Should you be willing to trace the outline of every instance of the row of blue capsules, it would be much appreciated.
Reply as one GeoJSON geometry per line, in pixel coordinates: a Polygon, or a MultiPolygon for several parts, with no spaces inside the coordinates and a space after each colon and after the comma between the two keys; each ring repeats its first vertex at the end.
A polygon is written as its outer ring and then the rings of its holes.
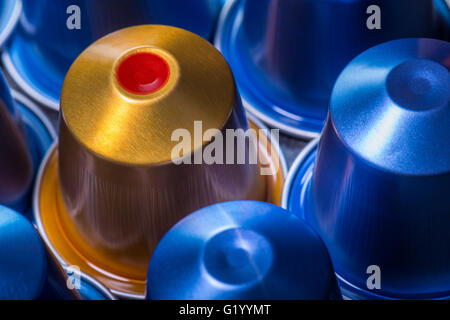
{"type": "Polygon", "coordinates": [[[392,40],[411,37],[448,39],[450,27],[450,9],[446,0],[400,0],[396,1],[384,0],[317,0],[288,0],[284,1],[266,0],[230,0],[225,5],[221,14],[216,32],[214,43],[228,61],[234,73],[246,109],[271,126],[278,128],[287,134],[305,139],[315,139],[322,130],[327,114],[330,95],[337,77],[348,63],[359,54],[373,46],[392,40]],[[380,29],[368,29],[375,27],[376,17],[381,17],[380,29]],[[378,12],[375,7],[381,9],[377,16],[372,16],[378,12]]]}
{"type": "Polygon", "coordinates": [[[267,123],[291,134],[305,138],[318,137],[327,114],[327,122],[317,151],[319,139],[314,140],[299,156],[291,171],[284,189],[283,204],[290,212],[266,204],[254,202],[230,202],[207,207],[183,219],[166,234],[153,254],[148,270],[147,299],[339,299],[341,294],[335,283],[334,270],[344,297],[350,299],[444,299],[449,297],[450,244],[447,228],[450,218],[450,76],[450,45],[445,41],[421,38],[394,40],[409,37],[444,37],[449,10],[444,1],[370,1],[234,1],[225,4],[215,43],[228,60],[234,72],[246,107],[267,123]],[[348,30],[348,18],[361,19],[366,8],[374,3],[383,9],[385,30],[372,34],[366,29],[348,30]],[[409,16],[404,20],[397,18],[407,6],[409,16]],[[307,222],[317,233],[304,223],[293,218],[291,212],[307,222]],[[443,16],[436,20],[435,9],[439,9],[443,16]]]}
{"type": "MultiPolygon", "coordinates": [[[[32,189],[39,164],[56,137],[56,133],[51,123],[37,105],[22,94],[14,90],[11,91],[2,73],[0,71],[0,135],[2,154],[0,158],[0,240],[2,272],[0,279],[0,299],[115,299],[107,289],[96,280],[82,273],[74,276],[74,289],[69,289],[69,279],[54,257],[47,248],[32,223],[32,208],[31,203],[32,189]]],[[[20,16],[22,5],[22,1],[3,1],[0,5],[0,48],[4,45],[15,28],[20,16]]]]}
{"type": "MultiPolygon", "coordinates": [[[[94,279],[82,273],[75,276],[72,290],[68,286],[69,280],[64,270],[59,266],[54,257],[48,250],[31,222],[31,191],[35,176],[41,160],[56,137],[55,129],[46,117],[33,102],[17,91],[11,92],[2,74],[0,72],[0,101],[2,154],[1,158],[0,227],[0,247],[2,267],[3,272],[0,278],[0,299],[116,299],[103,285],[94,279]],[[79,284],[78,290],[74,287],[79,284]]],[[[0,48],[4,45],[13,31],[21,15],[22,9],[22,1],[18,0],[0,2],[0,48]]]]}
{"type": "MultiPolygon", "coordinates": [[[[210,298],[305,298],[326,299],[331,297],[339,299],[339,295],[328,254],[322,242],[313,231],[298,219],[278,207],[256,202],[245,202],[241,203],[230,203],[205,209],[206,217],[196,213],[202,224],[216,220],[217,224],[202,228],[197,231],[210,232],[211,240],[208,236],[202,240],[210,243],[209,253],[205,258],[211,273],[215,275],[216,281],[205,274],[205,279],[213,288],[208,292],[199,292],[200,296],[182,296],[180,290],[174,292],[177,296],[170,295],[158,296],[158,290],[176,289],[177,285],[172,287],[152,272],[150,281],[153,294],[147,293],[153,298],[200,298],[208,294],[210,298]],[[298,252],[299,258],[310,253],[311,249],[316,258],[309,261],[300,259],[298,264],[289,267],[291,260],[291,252],[298,252]],[[279,231],[292,235],[293,241],[287,243],[279,231]],[[224,247],[228,248],[225,264],[220,253],[224,247]],[[219,293],[215,287],[219,279],[225,287],[219,293]],[[218,229],[223,229],[221,234],[214,236],[218,229]],[[242,210],[247,211],[247,217],[241,214],[242,210]],[[298,280],[294,286],[289,283],[294,280],[298,280]],[[254,263],[258,263],[258,270],[254,269],[254,263]],[[239,286],[239,291],[234,288],[233,283],[239,286]],[[216,218],[217,213],[221,214],[221,219],[216,218]],[[228,221],[235,216],[233,224],[228,221]],[[255,231],[246,231],[247,227],[255,231]],[[225,232],[226,226],[230,229],[225,232]],[[278,228],[273,228],[274,223],[278,228]]],[[[19,37],[12,42],[11,49],[4,53],[4,63],[13,77],[29,94],[42,103],[57,108],[57,99],[53,99],[53,103],[48,103],[52,99],[42,99],[44,90],[29,87],[25,85],[27,77],[18,77],[19,71],[13,67],[37,56],[36,52],[27,52],[26,43],[21,46],[19,37]],[[14,50],[16,41],[20,44],[14,50]],[[14,64],[14,58],[20,59],[14,64]]],[[[53,84],[49,78],[41,82],[57,89],[56,84],[63,80],[61,76],[53,84]]],[[[158,266],[158,254],[151,267],[158,272],[165,270],[158,266]]],[[[37,72],[36,80],[41,80],[43,74],[54,69],[47,65],[46,72],[41,74],[37,72]]],[[[30,62],[29,66],[40,69],[41,63],[30,62]]],[[[75,49],[72,56],[64,62],[71,61],[77,53],[75,49]]],[[[201,249],[203,241],[197,241],[197,249],[201,249]]],[[[201,266],[197,265],[193,268],[201,271],[201,266]]],[[[172,272],[177,273],[178,268],[173,268],[172,272]]],[[[60,70],[67,68],[66,63],[60,70]]],[[[53,98],[59,94],[54,92],[53,98]]],[[[189,288],[183,287],[187,293],[189,288]]],[[[46,98],[52,97],[49,93],[46,98]]],[[[201,250],[193,253],[198,254],[201,250]]]]}
{"type": "Polygon", "coordinates": [[[450,242],[447,226],[450,221],[450,43],[436,39],[448,39],[450,23],[448,1],[341,1],[280,1],[235,0],[228,2],[222,13],[215,41],[234,71],[246,108],[271,125],[292,135],[313,140],[298,157],[290,171],[283,193],[283,206],[309,223],[325,242],[330,253],[344,297],[352,299],[447,299],[450,295],[450,242]],[[366,27],[366,19],[377,9],[365,10],[375,4],[381,9],[381,30],[371,30],[366,27]]]}

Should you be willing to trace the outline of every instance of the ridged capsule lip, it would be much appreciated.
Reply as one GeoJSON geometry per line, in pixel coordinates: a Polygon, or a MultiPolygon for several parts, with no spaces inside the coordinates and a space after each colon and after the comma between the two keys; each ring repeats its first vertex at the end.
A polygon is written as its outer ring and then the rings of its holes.
{"type": "MultiPolygon", "coordinates": [[[[55,194],[60,193],[57,175],[57,141],[46,154],[42,162],[36,179],[33,197],[33,213],[39,232],[47,245],[62,265],[78,265],[83,272],[99,281],[108,288],[111,292],[119,297],[137,299],[143,299],[146,285],[145,278],[140,279],[128,278],[99,267],[99,262],[104,266],[108,266],[108,262],[94,257],[84,255],[77,247],[75,239],[68,239],[60,221],[61,210],[66,210],[57,204],[55,194]]],[[[277,141],[271,136],[267,145],[262,145],[260,149],[263,157],[269,157],[268,163],[272,163],[271,168],[276,169],[275,161],[279,162],[280,166],[278,170],[267,177],[270,202],[281,204],[281,192],[287,172],[287,166],[286,161],[277,141]],[[275,154],[268,151],[272,145],[275,154]]],[[[250,115],[250,123],[253,128],[267,128],[259,121],[250,115]]]]}

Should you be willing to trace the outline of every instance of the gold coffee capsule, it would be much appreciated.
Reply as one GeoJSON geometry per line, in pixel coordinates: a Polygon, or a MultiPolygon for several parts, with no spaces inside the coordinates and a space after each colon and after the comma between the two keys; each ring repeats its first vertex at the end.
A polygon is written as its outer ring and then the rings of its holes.
{"type": "Polygon", "coordinates": [[[284,161],[277,147],[269,139],[252,139],[251,135],[229,138],[230,132],[246,132],[253,128],[259,138],[266,133],[260,132],[257,125],[248,121],[243,110],[230,68],[219,52],[205,40],[195,34],[173,27],[154,25],[143,25],[124,29],[108,35],[91,45],[77,58],[65,78],[61,98],[61,117],[58,148],[54,147],[41,168],[35,195],[35,216],[41,232],[55,253],[63,263],[78,266],[86,273],[98,279],[120,296],[143,297],[145,289],[146,271],[151,254],[162,236],[184,216],[205,206],[218,202],[243,199],[266,201],[279,204],[284,175],[284,161]],[[262,163],[270,170],[269,174],[261,175],[262,163]],[[260,161],[252,162],[255,153],[260,161]],[[230,147],[229,141],[237,142],[230,147]]]}

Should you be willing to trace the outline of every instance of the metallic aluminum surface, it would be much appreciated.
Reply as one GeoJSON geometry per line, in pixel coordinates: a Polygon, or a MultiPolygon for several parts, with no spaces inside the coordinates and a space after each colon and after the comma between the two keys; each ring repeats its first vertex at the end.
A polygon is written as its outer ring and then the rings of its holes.
{"type": "MultiPolygon", "coordinates": [[[[77,265],[88,274],[95,277],[119,295],[143,295],[148,262],[152,251],[165,232],[187,214],[207,205],[227,200],[250,199],[279,203],[284,179],[284,160],[275,142],[269,140],[265,146],[246,138],[245,160],[253,148],[265,161],[260,163],[210,164],[174,164],[171,152],[178,141],[171,141],[172,132],[181,128],[195,137],[194,121],[202,121],[203,130],[213,129],[224,134],[230,129],[258,129],[257,125],[247,121],[228,65],[218,51],[205,40],[192,33],[177,28],[164,26],[140,26],[124,29],[98,40],[75,61],[66,78],[61,98],[61,115],[58,154],[54,148],[44,161],[36,187],[35,200],[35,217],[42,235],[62,263],[77,265]],[[129,58],[142,53],[156,55],[167,62],[170,72],[166,83],[155,92],[141,95],[128,91],[118,79],[118,67],[129,58]],[[265,176],[260,174],[262,163],[269,164],[270,174],[265,176]]],[[[183,159],[195,160],[197,154],[211,144],[193,139],[183,159]]],[[[224,157],[228,152],[224,145],[224,157]]]]}
{"type": "Polygon", "coordinates": [[[44,286],[47,273],[47,262],[45,256],[45,250],[38,234],[31,224],[23,216],[8,208],[0,206],[0,263],[2,272],[0,274],[0,299],[10,299],[14,300],[19,299],[35,299],[39,297],[44,286]]]}
{"type": "Polygon", "coordinates": [[[218,15],[222,5],[220,0],[205,0],[195,1],[173,0],[133,0],[129,1],[119,0],[38,0],[23,0],[23,10],[19,27],[2,58],[5,66],[12,78],[27,94],[40,103],[55,110],[59,110],[59,98],[64,77],[70,66],[78,55],[86,48],[96,40],[107,34],[125,27],[142,24],[161,24],[177,26],[191,31],[209,39],[212,35],[218,15]]]}
{"type": "Polygon", "coordinates": [[[230,64],[234,74],[246,108],[271,126],[279,128],[289,134],[310,139],[318,136],[326,119],[330,95],[336,78],[350,60],[363,51],[377,44],[390,40],[409,37],[424,37],[439,38],[444,37],[442,19],[436,11],[436,1],[428,0],[360,0],[356,1],[342,0],[233,0],[227,2],[220,17],[215,42],[230,64]],[[367,9],[375,4],[381,9],[382,25],[380,30],[370,30],[365,23],[370,15],[366,13],[367,9]]]}
{"type": "Polygon", "coordinates": [[[353,60],[341,74],[334,88],[330,106],[330,113],[318,149],[313,142],[299,158],[289,175],[283,195],[283,205],[310,223],[323,238],[330,252],[344,295],[352,298],[399,299],[448,298],[450,294],[450,240],[447,226],[450,221],[450,92],[450,46],[448,42],[430,39],[403,39],[382,44],[368,50],[353,60]],[[379,268],[381,275],[381,287],[367,287],[368,269],[371,265],[379,268]]]}
{"type": "Polygon", "coordinates": [[[27,208],[27,203],[26,199],[30,188],[32,184],[34,170],[24,125],[22,121],[21,115],[12,98],[10,90],[1,71],[0,73],[0,203],[7,206],[10,206],[19,211],[24,212],[27,208]]]}
{"type": "Polygon", "coordinates": [[[147,298],[155,300],[246,300],[277,299],[339,299],[340,295],[330,258],[324,243],[308,225],[287,211],[267,203],[252,201],[234,201],[212,205],[193,213],[182,220],[169,231],[160,242],[152,257],[149,267],[148,277],[147,298]]]}
{"type": "Polygon", "coordinates": [[[81,297],[76,290],[69,290],[66,285],[66,277],[64,272],[57,264],[52,261],[51,253],[47,252],[46,248],[34,226],[22,215],[4,206],[0,206],[0,300],[23,300],[46,299],[80,299],[81,297]]]}

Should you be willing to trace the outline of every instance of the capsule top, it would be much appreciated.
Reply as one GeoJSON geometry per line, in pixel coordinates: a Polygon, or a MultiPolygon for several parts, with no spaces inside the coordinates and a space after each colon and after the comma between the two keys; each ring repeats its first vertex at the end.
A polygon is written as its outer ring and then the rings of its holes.
{"type": "Polygon", "coordinates": [[[23,216],[8,208],[0,206],[0,299],[20,299],[22,300],[35,299],[39,297],[44,286],[47,275],[47,264],[45,248],[37,232],[32,225],[23,216]]]}
{"type": "MultiPolygon", "coordinates": [[[[171,150],[179,141],[177,136],[172,142],[172,135],[176,129],[186,129],[194,138],[194,121],[202,120],[202,130],[215,129],[222,129],[229,117],[237,99],[237,95],[232,73],[225,60],[217,50],[204,39],[190,32],[174,27],[155,25],[144,25],[123,29],[103,37],[85,50],[76,60],[70,69],[64,81],[61,97],[62,120],[77,140],[92,153],[115,162],[133,165],[144,165],[161,163],[171,160],[171,150]]],[[[191,151],[201,146],[203,142],[192,138],[191,151]]]]}
{"type": "Polygon", "coordinates": [[[147,286],[147,297],[151,299],[328,299],[334,290],[334,272],[325,246],[319,237],[303,222],[282,208],[266,203],[251,201],[234,201],[209,206],[194,213],[185,218],[171,229],[160,242],[152,257],[149,267],[147,286]]]}
{"type": "Polygon", "coordinates": [[[401,39],[381,44],[366,51],[357,57],[346,67],[335,84],[330,104],[330,117],[337,133],[351,150],[370,164],[388,171],[409,175],[437,175],[450,172],[450,77],[449,73],[450,63],[450,43],[432,39],[401,39]]]}

